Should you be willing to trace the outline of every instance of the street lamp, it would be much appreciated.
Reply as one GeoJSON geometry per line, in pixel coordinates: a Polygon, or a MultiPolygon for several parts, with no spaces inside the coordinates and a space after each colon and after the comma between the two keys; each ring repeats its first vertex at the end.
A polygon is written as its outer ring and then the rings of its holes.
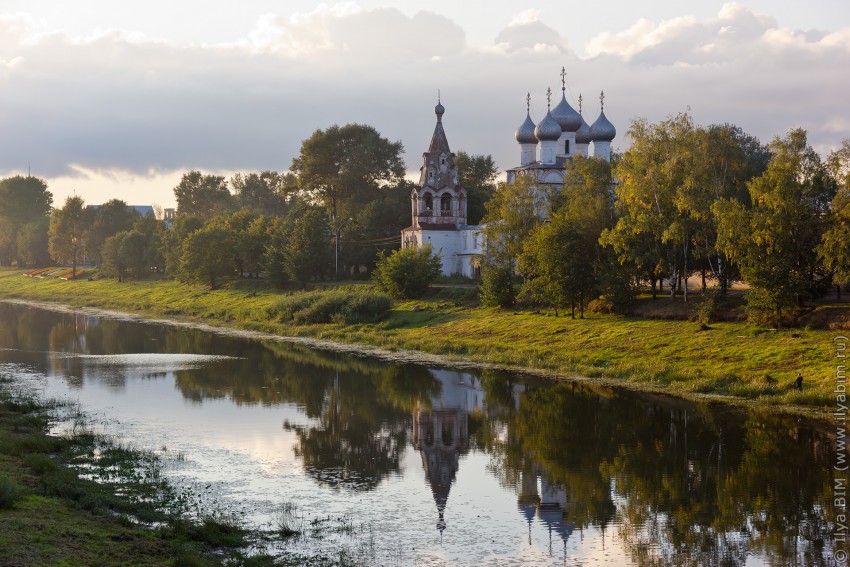
{"type": "Polygon", "coordinates": [[[350,217],[337,226],[334,234],[335,238],[335,276],[338,280],[338,263],[339,245],[339,241],[342,227],[347,223],[354,219],[350,217]]]}

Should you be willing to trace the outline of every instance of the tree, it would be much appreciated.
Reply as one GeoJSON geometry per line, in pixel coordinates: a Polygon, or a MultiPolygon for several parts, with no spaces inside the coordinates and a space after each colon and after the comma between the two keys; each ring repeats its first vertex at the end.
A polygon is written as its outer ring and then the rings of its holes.
{"type": "Polygon", "coordinates": [[[161,253],[164,259],[165,271],[170,274],[175,275],[179,274],[183,252],[183,244],[185,240],[189,235],[203,227],[203,221],[197,217],[185,215],[180,215],[175,218],[171,229],[162,235],[162,244],[161,253]]]}
{"type": "Polygon", "coordinates": [[[614,185],[612,168],[616,167],[617,155],[612,161],[576,156],[566,167],[564,187],[559,199],[560,205],[556,213],[577,232],[583,241],[580,246],[588,255],[584,262],[592,269],[595,289],[616,305],[623,305],[632,299],[634,271],[628,266],[621,263],[612,247],[604,245],[603,233],[614,228],[616,224],[614,185]]]}
{"type": "Polygon", "coordinates": [[[17,234],[16,245],[18,261],[24,265],[44,266],[50,262],[50,256],[48,250],[48,233],[50,220],[48,216],[44,216],[34,221],[28,223],[21,226],[17,234]]]}
{"type": "Polygon", "coordinates": [[[405,179],[396,184],[382,188],[379,198],[359,207],[351,217],[352,220],[341,227],[339,244],[340,248],[339,257],[340,272],[357,275],[364,269],[369,272],[374,268],[378,251],[383,250],[389,253],[399,245],[399,228],[410,222],[410,195],[413,184],[405,179]]]}
{"type": "Polygon", "coordinates": [[[144,266],[145,271],[152,270],[159,272],[165,271],[164,239],[166,232],[165,224],[160,220],[152,216],[139,216],[135,221],[133,225],[133,231],[140,233],[143,237],[144,244],[142,253],[144,266]]]}
{"type": "Polygon", "coordinates": [[[825,267],[832,272],[832,281],[839,286],[850,283],[850,139],[845,139],[839,149],[832,152],[827,161],[830,172],[837,183],[837,190],[831,205],[832,218],[828,228],[824,234],[818,252],[825,267]]]}
{"type": "Polygon", "coordinates": [[[227,188],[227,184],[223,176],[205,175],[198,171],[194,170],[183,175],[179,184],[173,188],[177,203],[177,211],[179,215],[196,216],[205,221],[209,220],[218,215],[228,212],[232,207],[233,199],[227,188]]]}
{"type": "Polygon", "coordinates": [[[497,188],[496,179],[499,171],[491,155],[471,155],[461,150],[455,157],[455,164],[457,168],[459,182],[467,190],[467,223],[474,225],[479,224],[486,214],[486,203],[491,199],[497,188]]]}
{"type": "Polygon", "coordinates": [[[588,301],[598,294],[593,259],[596,254],[596,239],[592,239],[568,218],[562,215],[555,215],[550,222],[536,227],[525,242],[519,260],[519,268],[524,280],[522,293],[535,301],[553,306],[557,317],[559,307],[565,309],[570,307],[573,319],[578,306],[581,319],[588,301]]]}
{"type": "Polygon", "coordinates": [[[321,279],[324,275],[330,261],[329,241],[327,232],[327,219],[323,211],[314,207],[308,207],[302,214],[298,214],[292,224],[282,254],[283,268],[290,281],[296,282],[303,289],[311,279],[321,279]]]}
{"type": "Polygon", "coordinates": [[[183,243],[180,267],[180,277],[186,281],[207,282],[212,290],[216,289],[219,279],[223,276],[232,272],[234,263],[233,252],[234,239],[231,231],[221,224],[212,223],[189,234],[183,243]]]}
{"type": "Polygon", "coordinates": [[[54,209],[50,217],[48,246],[50,255],[57,263],[72,263],[72,277],[76,276],[77,265],[83,260],[85,231],[86,227],[84,216],[84,202],[82,198],[77,196],[68,196],[62,209],[54,209]]]}
{"type": "Polygon", "coordinates": [[[617,187],[618,217],[617,223],[605,236],[604,241],[616,248],[623,261],[639,261],[650,280],[654,291],[656,278],[666,271],[670,279],[672,297],[678,280],[688,275],[687,263],[692,227],[688,216],[680,213],[677,207],[677,194],[683,186],[693,160],[692,154],[694,130],[692,118],[686,112],[656,124],[650,124],[644,119],[635,120],[628,131],[633,143],[617,165],[616,176],[620,182],[617,187]]]}
{"type": "Polygon", "coordinates": [[[112,199],[98,207],[90,207],[87,211],[87,216],[90,220],[86,233],[85,246],[87,256],[98,264],[101,259],[101,249],[105,239],[122,231],[127,231],[131,229],[135,220],[139,216],[137,212],[129,207],[126,202],[118,199],[112,199]]]}
{"type": "Polygon", "coordinates": [[[410,246],[395,251],[387,256],[381,251],[373,274],[373,279],[384,291],[397,298],[417,298],[422,296],[439,275],[441,270],[441,261],[439,256],[434,254],[432,247],[428,244],[422,247],[410,246]]]}
{"type": "Polygon", "coordinates": [[[102,247],[103,255],[103,270],[108,274],[117,277],[119,282],[125,281],[128,272],[132,272],[138,278],[147,272],[147,267],[145,254],[146,238],[142,232],[135,230],[122,231],[106,239],[102,247]]]}
{"type": "Polygon", "coordinates": [[[230,184],[239,207],[251,209],[268,216],[280,216],[284,215],[297,190],[297,178],[291,173],[280,173],[272,171],[264,171],[260,173],[236,174],[230,179],[230,184]]]}
{"type": "Polygon", "coordinates": [[[52,202],[52,195],[47,189],[47,185],[44,180],[30,176],[16,176],[0,180],[0,264],[10,265],[13,260],[18,260],[20,264],[25,262],[18,251],[18,236],[21,229],[26,225],[36,222],[35,226],[43,226],[38,222],[49,215],[52,202]]]}
{"type": "Polygon", "coordinates": [[[368,202],[375,197],[380,186],[397,182],[404,176],[404,166],[401,156],[403,149],[401,142],[392,142],[382,137],[373,127],[359,124],[349,124],[342,127],[335,125],[325,130],[316,130],[313,135],[302,143],[299,157],[293,159],[291,170],[298,176],[301,187],[325,207],[332,224],[338,219],[350,217],[357,205],[368,202]]]}
{"type": "Polygon", "coordinates": [[[773,154],[765,173],[747,184],[753,209],[746,209],[741,203],[727,199],[717,202],[714,207],[719,219],[720,245],[728,256],[739,264],[744,278],[751,286],[747,301],[752,314],[761,321],[780,324],[784,310],[797,305],[803,305],[805,300],[815,295],[824,275],[818,260],[817,248],[825,231],[831,201],[836,193],[834,181],[816,153],[807,143],[806,131],[795,128],[783,139],[775,138],[769,147],[773,154]]]}
{"type": "Polygon", "coordinates": [[[486,255],[490,257],[497,257],[507,261],[517,258],[521,252],[523,242],[534,227],[541,223],[543,218],[551,216],[552,206],[550,196],[542,194],[529,176],[519,176],[512,184],[500,184],[497,191],[487,205],[486,225],[484,232],[487,244],[486,255]]]}
{"type": "Polygon", "coordinates": [[[481,283],[479,291],[482,304],[487,307],[496,307],[507,308],[512,306],[516,300],[516,293],[514,281],[513,261],[485,255],[482,259],[481,266],[481,283]]]}

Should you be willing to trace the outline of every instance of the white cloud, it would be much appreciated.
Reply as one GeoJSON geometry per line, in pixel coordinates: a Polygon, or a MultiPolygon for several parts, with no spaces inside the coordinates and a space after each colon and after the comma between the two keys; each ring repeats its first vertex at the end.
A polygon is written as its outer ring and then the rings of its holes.
{"type": "Polygon", "coordinates": [[[540,20],[541,10],[531,8],[520,13],[513,17],[508,27],[527,25],[536,22],[540,20]]]}

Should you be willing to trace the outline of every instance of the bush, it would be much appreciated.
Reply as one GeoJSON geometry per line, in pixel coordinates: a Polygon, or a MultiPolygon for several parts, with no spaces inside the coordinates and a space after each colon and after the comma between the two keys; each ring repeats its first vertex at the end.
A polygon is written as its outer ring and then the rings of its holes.
{"type": "Polygon", "coordinates": [[[14,481],[5,476],[0,476],[0,509],[7,509],[13,507],[18,500],[23,497],[23,491],[14,481]]]}
{"type": "Polygon", "coordinates": [[[610,314],[614,312],[614,302],[604,297],[600,297],[589,302],[587,307],[590,312],[598,313],[603,314],[610,314]]]}
{"type": "Polygon", "coordinates": [[[716,320],[718,305],[719,295],[719,289],[713,288],[705,291],[702,295],[696,306],[695,313],[696,322],[699,323],[701,328],[706,329],[708,325],[716,320]]]}
{"type": "Polygon", "coordinates": [[[385,318],[393,305],[389,296],[371,289],[333,289],[329,290],[308,292],[282,298],[273,309],[282,321],[293,321],[300,324],[335,323],[354,324],[376,322],[385,318]]]}
{"type": "Polygon", "coordinates": [[[513,306],[516,300],[516,291],[514,287],[512,268],[510,264],[498,265],[486,261],[482,267],[482,283],[480,289],[481,301],[484,306],[507,308],[513,306]]]}
{"type": "Polygon", "coordinates": [[[382,250],[379,254],[378,259],[373,275],[373,280],[386,292],[395,297],[411,299],[421,297],[441,273],[441,261],[439,256],[434,254],[431,245],[426,245],[420,248],[413,246],[394,251],[390,256],[385,256],[382,250]]]}

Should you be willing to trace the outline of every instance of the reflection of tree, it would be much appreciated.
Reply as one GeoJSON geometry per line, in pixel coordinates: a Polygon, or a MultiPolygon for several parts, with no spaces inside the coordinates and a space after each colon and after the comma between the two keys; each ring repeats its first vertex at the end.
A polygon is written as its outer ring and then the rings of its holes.
{"type": "MultiPolygon", "coordinates": [[[[483,441],[496,462],[489,467],[516,487],[520,511],[528,511],[538,497],[527,480],[537,474],[566,493],[564,516],[578,528],[590,525],[602,528],[615,522],[634,561],[641,565],[744,565],[749,554],[762,554],[774,565],[802,564],[825,565],[830,534],[823,502],[829,502],[832,486],[828,471],[834,459],[833,446],[827,434],[801,426],[788,418],[716,413],[698,405],[662,398],[623,396],[599,388],[563,384],[528,391],[520,402],[517,411],[500,410],[509,423],[506,436],[488,434],[483,441]]],[[[485,433],[497,425],[484,426],[485,433]]]]}
{"type": "Polygon", "coordinates": [[[406,441],[408,422],[404,413],[379,401],[379,396],[372,381],[360,376],[336,376],[327,391],[324,406],[318,418],[318,424],[307,426],[296,426],[285,423],[285,428],[296,431],[299,443],[295,450],[296,455],[302,458],[306,470],[322,482],[359,489],[371,489],[390,473],[399,471],[399,465],[406,441]]]}

